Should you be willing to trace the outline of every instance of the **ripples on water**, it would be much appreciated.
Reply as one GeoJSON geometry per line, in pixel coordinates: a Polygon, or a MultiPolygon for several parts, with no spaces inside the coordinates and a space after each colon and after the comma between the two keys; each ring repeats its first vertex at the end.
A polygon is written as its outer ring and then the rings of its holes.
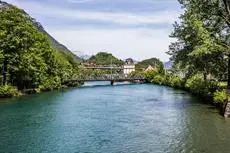
{"type": "Polygon", "coordinates": [[[37,95],[32,95],[19,98],[2,100],[0,107],[0,152],[15,152],[19,153],[30,152],[41,152],[100,153],[162,153],[166,152],[171,153],[186,152],[203,153],[228,153],[230,150],[230,119],[225,120],[219,115],[217,110],[208,105],[202,104],[200,100],[183,91],[173,89],[166,87],[147,84],[137,85],[122,85],[110,86],[107,82],[108,86],[96,86],[89,84],[84,87],[77,89],[71,89],[60,92],[50,92],[37,95]]]}

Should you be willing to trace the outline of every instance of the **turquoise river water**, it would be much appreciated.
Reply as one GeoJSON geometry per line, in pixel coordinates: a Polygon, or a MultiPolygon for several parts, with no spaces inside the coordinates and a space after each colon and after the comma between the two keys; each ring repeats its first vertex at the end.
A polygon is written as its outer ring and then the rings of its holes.
{"type": "Polygon", "coordinates": [[[12,99],[5,99],[0,101],[0,152],[3,153],[105,153],[230,153],[230,120],[222,117],[215,108],[209,105],[205,104],[199,99],[183,91],[174,89],[167,87],[148,84],[140,84],[136,85],[95,86],[89,86],[39,94],[26,96],[12,99]]]}

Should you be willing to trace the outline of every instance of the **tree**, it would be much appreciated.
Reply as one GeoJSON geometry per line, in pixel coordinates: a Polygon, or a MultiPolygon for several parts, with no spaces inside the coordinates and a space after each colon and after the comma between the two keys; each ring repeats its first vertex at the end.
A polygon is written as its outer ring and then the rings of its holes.
{"type": "Polygon", "coordinates": [[[12,7],[1,8],[0,11],[0,67],[2,70],[1,76],[2,78],[2,84],[5,85],[8,83],[18,87],[18,89],[23,89],[38,88],[42,86],[42,89],[51,89],[55,88],[60,87],[65,80],[72,79],[75,73],[78,73],[78,65],[71,55],[67,53],[58,51],[53,48],[45,34],[39,31],[32,21],[30,17],[21,10],[12,6],[12,7]]]}
{"type": "Polygon", "coordinates": [[[225,67],[226,69],[227,64],[225,56],[229,52],[226,52],[228,45],[227,41],[229,36],[228,34],[229,28],[224,18],[225,12],[223,8],[218,0],[211,0],[213,1],[203,0],[204,1],[196,0],[191,1],[189,0],[181,0],[179,1],[185,9],[185,13],[180,17],[182,23],[174,23],[174,31],[171,37],[177,38],[177,42],[171,44],[169,53],[172,57],[176,64],[178,64],[187,69],[189,74],[198,73],[203,73],[205,79],[208,73],[218,78],[223,77],[226,72],[225,67]],[[221,71],[223,75],[219,75],[221,71]]]}
{"type": "MultiPolygon", "coordinates": [[[[225,6],[225,10],[227,14],[226,16],[228,16],[223,18],[226,20],[226,23],[230,29],[230,0],[223,0],[224,6],[225,6]]],[[[230,89],[230,53],[228,55],[228,83],[227,88],[230,89]]],[[[228,50],[230,52],[230,47],[229,45],[228,50]]]]}

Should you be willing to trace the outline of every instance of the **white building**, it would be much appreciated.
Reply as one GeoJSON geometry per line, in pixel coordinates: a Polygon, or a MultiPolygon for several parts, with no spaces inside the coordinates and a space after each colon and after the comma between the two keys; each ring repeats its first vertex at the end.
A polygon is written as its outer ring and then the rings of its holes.
{"type": "Polygon", "coordinates": [[[135,71],[135,65],[132,59],[130,58],[128,59],[126,59],[125,64],[123,67],[123,69],[124,67],[123,72],[126,76],[132,72],[135,71]]]}

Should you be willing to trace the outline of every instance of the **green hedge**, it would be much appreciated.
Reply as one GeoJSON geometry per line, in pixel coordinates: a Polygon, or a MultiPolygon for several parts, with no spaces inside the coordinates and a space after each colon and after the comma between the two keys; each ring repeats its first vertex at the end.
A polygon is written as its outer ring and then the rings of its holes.
{"type": "Polygon", "coordinates": [[[218,82],[214,81],[209,81],[203,80],[202,76],[200,75],[195,75],[193,76],[188,79],[187,80],[185,84],[185,88],[192,92],[193,93],[200,96],[205,97],[212,97],[214,92],[217,90],[218,86],[218,82]]]}
{"type": "Polygon", "coordinates": [[[225,96],[223,91],[217,91],[219,88],[218,82],[209,80],[204,80],[202,75],[199,74],[192,76],[186,80],[178,76],[174,75],[164,75],[158,74],[154,76],[153,77],[151,82],[155,84],[164,85],[170,86],[170,87],[188,90],[190,92],[194,94],[205,98],[209,98],[214,100],[214,101],[219,103],[224,101],[225,100],[225,96]]]}
{"type": "Polygon", "coordinates": [[[155,84],[164,85],[165,85],[176,88],[183,88],[184,86],[185,81],[181,78],[178,76],[161,75],[155,75],[157,76],[154,76],[151,82],[155,84]]]}
{"type": "Polygon", "coordinates": [[[10,85],[0,85],[0,98],[5,98],[14,97],[22,95],[22,93],[18,91],[19,90],[15,87],[10,85]]]}

